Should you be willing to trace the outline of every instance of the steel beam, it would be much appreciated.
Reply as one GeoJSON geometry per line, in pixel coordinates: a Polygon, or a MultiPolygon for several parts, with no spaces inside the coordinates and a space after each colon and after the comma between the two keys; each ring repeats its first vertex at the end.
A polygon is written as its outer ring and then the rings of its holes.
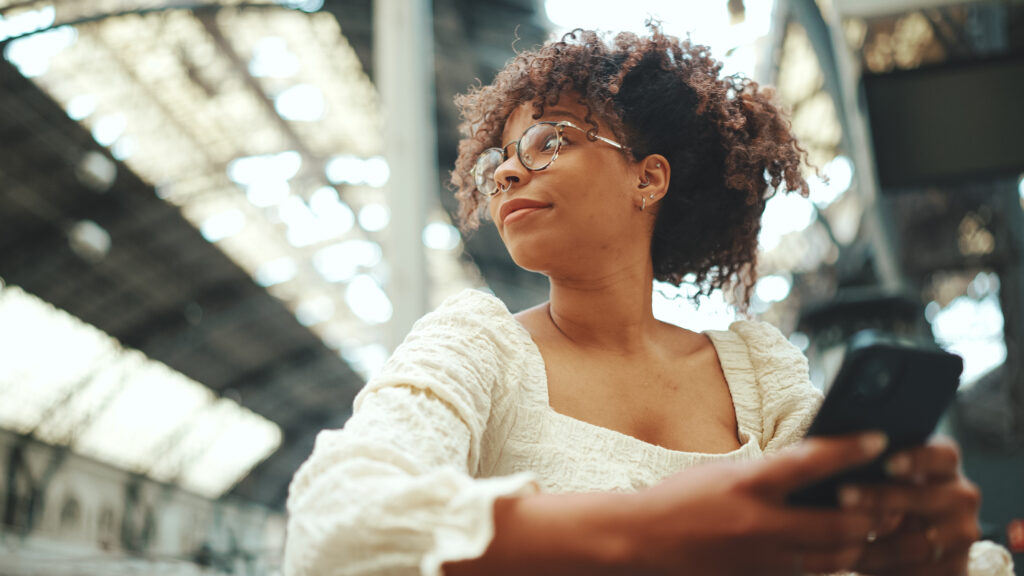
{"type": "Polygon", "coordinates": [[[855,185],[864,205],[863,216],[873,250],[872,264],[880,286],[888,293],[903,293],[909,289],[899,261],[898,237],[892,223],[892,218],[881,198],[866,113],[860,93],[860,70],[845,40],[840,19],[834,12],[827,22],[815,0],[789,0],[793,15],[804,28],[815,51],[824,77],[824,87],[833,99],[842,129],[842,146],[850,155],[856,168],[855,185]]]}
{"type": "Polygon", "coordinates": [[[428,292],[422,233],[426,220],[426,212],[439,201],[436,143],[432,8],[430,0],[374,0],[375,53],[374,58],[375,77],[381,97],[385,131],[385,154],[391,169],[388,190],[392,215],[387,255],[393,273],[387,288],[393,307],[388,344],[392,350],[402,341],[414,322],[427,311],[428,292]]]}

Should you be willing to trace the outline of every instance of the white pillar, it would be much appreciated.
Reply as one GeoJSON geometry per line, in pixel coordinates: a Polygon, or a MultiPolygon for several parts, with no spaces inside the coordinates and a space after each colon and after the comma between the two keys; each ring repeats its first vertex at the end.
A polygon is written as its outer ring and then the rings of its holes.
{"type": "Polygon", "coordinates": [[[437,170],[432,9],[430,0],[374,0],[374,64],[375,80],[381,97],[385,134],[385,153],[391,172],[388,188],[391,213],[390,236],[386,250],[391,272],[387,289],[394,310],[389,329],[388,347],[393,350],[403,339],[415,321],[427,311],[428,293],[424,248],[421,240],[427,211],[437,200],[439,179],[437,170]]]}

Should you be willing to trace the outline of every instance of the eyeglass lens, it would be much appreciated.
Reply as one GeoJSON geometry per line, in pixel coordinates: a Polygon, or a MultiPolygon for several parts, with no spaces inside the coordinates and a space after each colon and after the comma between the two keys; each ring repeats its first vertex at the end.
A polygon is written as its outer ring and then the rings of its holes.
{"type": "MultiPolygon", "coordinates": [[[[550,124],[535,124],[526,131],[518,142],[518,155],[525,168],[532,171],[545,169],[552,161],[559,148],[559,132],[557,126],[550,124]]],[[[475,175],[476,184],[479,191],[488,196],[493,195],[497,189],[494,175],[497,168],[505,159],[504,154],[499,149],[493,148],[484,151],[477,160],[475,175]]]]}

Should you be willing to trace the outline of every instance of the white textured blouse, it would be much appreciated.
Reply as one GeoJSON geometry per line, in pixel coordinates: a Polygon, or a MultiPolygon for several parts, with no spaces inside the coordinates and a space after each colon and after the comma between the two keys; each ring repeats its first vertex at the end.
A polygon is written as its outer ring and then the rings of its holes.
{"type": "MultiPolygon", "coordinates": [[[[717,352],[733,400],[741,447],[724,455],[674,451],[555,412],[549,405],[544,360],[530,335],[498,298],[468,289],[419,320],[379,374],[356,396],[353,415],[342,429],[321,432],[310,458],[300,467],[290,487],[284,569],[287,576],[387,574],[437,576],[443,562],[480,556],[493,538],[493,503],[498,497],[544,492],[634,491],[653,485],[680,470],[703,462],[756,460],[799,441],[821,401],[821,394],[809,382],[807,360],[777,329],[761,322],[737,321],[726,331],[707,331],[717,352]]],[[[972,550],[971,576],[1012,576],[1009,554],[986,542],[972,550]]]]}

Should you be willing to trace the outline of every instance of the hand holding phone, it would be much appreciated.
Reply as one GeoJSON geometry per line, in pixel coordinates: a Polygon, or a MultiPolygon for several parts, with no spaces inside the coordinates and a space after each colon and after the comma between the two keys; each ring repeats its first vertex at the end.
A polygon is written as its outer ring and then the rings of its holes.
{"type": "Polygon", "coordinates": [[[890,454],[924,443],[933,432],[940,418],[955,396],[963,366],[962,358],[935,347],[867,330],[854,335],[838,374],[806,436],[832,436],[875,430],[885,432],[889,439],[889,449],[872,463],[804,488],[790,495],[789,502],[796,505],[830,507],[838,506],[837,490],[840,485],[879,482],[886,480],[884,462],[890,454]]]}

